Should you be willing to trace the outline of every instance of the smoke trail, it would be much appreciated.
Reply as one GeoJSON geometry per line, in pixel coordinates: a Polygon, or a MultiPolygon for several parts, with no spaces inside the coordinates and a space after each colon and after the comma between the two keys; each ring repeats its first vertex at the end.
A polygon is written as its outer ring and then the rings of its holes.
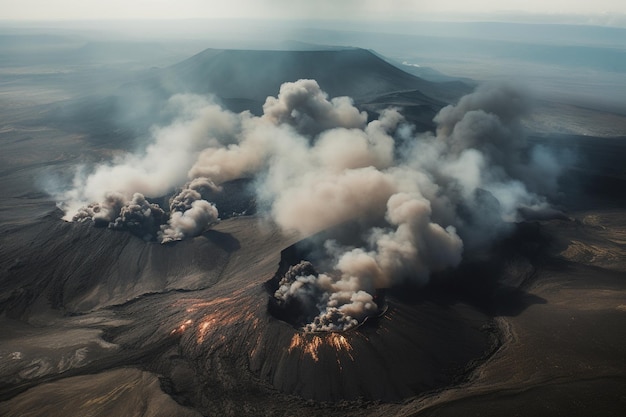
{"type": "Polygon", "coordinates": [[[218,209],[210,201],[226,182],[247,177],[254,180],[257,201],[264,213],[283,229],[306,236],[348,221],[357,222],[359,231],[350,244],[331,241],[324,243],[326,258],[319,272],[310,263],[294,267],[280,282],[274,297],[278,305],[300,316],[305,329],[312,331],[348,329],[379,310],[372,295],[376,290],[407,282],[426,284],[432,272],[454,268],[460,263],[463,251],[488,245],[508,231],[512,223],[549,207],[542,193],[554,191],[561,167],[556,157],[543,148],[528,149],[520,123],[529,105],[521,92],[508,86],[485,85],[442,110],[435,116],[436,131],[416,134],[397,109],[386,109],[372,122],[346,97],[329,99],[314,80],[301,80],[283,84],[277,97],[268,97],[259,118],[247,112],[234,114],[205,99],[188,95],[174,96],[168,104],[175,117],[170,125],[152,130],[153,142],[143,153],[128,155],[95,168],[91,175],[76,175],[73,188],[60,197],[67,217],[132,230],[146,238],[156,236],[163,243],[198,235],[218,220],[218,209]],[[172,195],[167,213],[146,200],[172,195]]]}

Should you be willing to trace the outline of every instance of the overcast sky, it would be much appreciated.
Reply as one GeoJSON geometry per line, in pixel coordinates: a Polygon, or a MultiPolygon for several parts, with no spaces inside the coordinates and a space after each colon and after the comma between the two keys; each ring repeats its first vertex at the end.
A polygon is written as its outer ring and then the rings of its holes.
{"type": "Polygon", "coordinates": [[[405,20],[436,17],[445,19],[445,15],[456,16],[466,13],[484,15],[493,13],[502,15],[523,14],[552,14],[558,21],[558,15],[587,14],[609,16],[619,14],[626,14],[626,0],[618,0],[443,0],[15,0],[0,0],[0,19],[33,19],[37,20],[76,19],[115,19],[228,18],[329,19],[400,19],[405,20]]]}

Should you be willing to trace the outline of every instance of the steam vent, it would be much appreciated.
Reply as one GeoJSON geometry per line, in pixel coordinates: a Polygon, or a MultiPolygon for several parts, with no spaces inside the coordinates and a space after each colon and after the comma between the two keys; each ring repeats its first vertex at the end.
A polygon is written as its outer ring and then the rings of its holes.
{"type": "Polygon", "coordinates": [[[330,295],[325,293],[323,287],[319,285],[319,281],[325,277],[332,281],[336,278],[324,274],[320,279],[320,274],[315,268],[314,264],[316,260],[323,264],[327,264],[328,260],[320,259],[315,249],[315,243],[323,241],[322,233],[314,237],[298,242],[282,251],[280,265],[274,277],[265,284],[270,296],[268,303],[268,311],[277,318],[284,321],[305,332],[343,332],[356,329],[369,320],[381,318],[388,308],[385,296],[387,288],[375,288],[371,298],[360,304],[360,308],[352,309],[349,316],[340,310],[328,305],[328,299],[330,295]]]}

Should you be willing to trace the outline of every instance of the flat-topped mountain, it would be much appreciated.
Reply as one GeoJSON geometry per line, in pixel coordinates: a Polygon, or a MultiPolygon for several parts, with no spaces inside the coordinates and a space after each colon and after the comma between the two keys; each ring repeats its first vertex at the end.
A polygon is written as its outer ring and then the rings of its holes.
{"type": "Polygon", "coordinates": [[[196,93],[211,93],[223,98],[241,98],[264,101],[265,97],[276,94],[282,82],[293,81],[304,78],[317,80],[321,88],[331,96],[349,96],[358,101],[366,101],[379,95],[402,91],[424,90],[435,98],[438,89],[445,90],[447,85],[429,82],[408,73],[390,64],[369,51],[362,49],[347,49],[307,51],[218,50],[217,50],[208,49],[167,69],[166,73],[172,76],[186,90],[196,93]]]}
{"type": "Polygon", "coordinates": [[[469,92],[470,87],[459,81],[437,82],[428,81],[406,72],[388,62],[369,50],[353,48],[312,50],[229,50],[207,49],[170,67],[151,69],[124,83],[108,96],[92,95],[58,104],[53,108],[44,110],[51,124],[81,127],[97,140],[97,135],[108,132],[103,140],[111,142],[111,132],[117,132],[119,138],[114,140],[119,146],[159,122],[158,117],[170,97],[179,93],[195,94],[215,97],[221,105],[235,112],[248,110],[257,115],[262,114],[262,106],[268,96],[277,96],[282,83],[314,78],[329,97],[350,96],[361,109],[376,113],[390,106],[403,108],[405,116],[421,130],[433,129],[432,119],[440,108],[469,92]]]}

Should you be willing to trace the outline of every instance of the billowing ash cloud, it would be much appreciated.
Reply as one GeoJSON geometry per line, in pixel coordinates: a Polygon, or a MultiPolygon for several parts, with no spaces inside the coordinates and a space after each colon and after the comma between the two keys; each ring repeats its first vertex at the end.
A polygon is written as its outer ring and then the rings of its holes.
{"type": "Polygon", "coordinates": [[[202,199],[202,193],[215,193],[221,191],[221,187],[217,186],[214,182],[207,178],[201,177],[194,179],[185,185],[181,191],[170,199],[170,211],[175,212],[173,211],[183,212],[190,209],[194,201],[202,199]]]}
{"type": "Polygon", "coordinates": [[[277,98],[268,97],[263,107],[264,117],[276,124],[288,124],[294,126],[298,132],[305,134],[313,134],[336,127],[353,128],[363,128],[367,121],[367,113],[358,111],[351,99],[347,97],[339,97],[328,100],[328,95],[323,92],[315,80],[301,80],[295,83],[284,83],[281,87],[277,98]]]}
{"type": "Polygon", "coordinates": [[[513,222],[549,210],[543,194],[554,192],[561,168],[556,157],[543,148],[529,149],[519,123],[529,106],[521,92],[509,86],[487,85],[441,110],[435,118],[436,132],[416,133],[397,109],[389,108],[368,124],[366,113],[359,111],[348,97],[329,99],[314,80],[301,80],[283,85],[277,97],[267,98],[261,118],[246,112],[234,114],[199,96],[179,95],[170,100],[171,111],[177,115],[169,126],[153,129],[153,142],[142,153],[123,156],[109,164],[97,166],[89,176],[75,176],[74,188],[60,197],[69,219],[88,219],[114,227],[152,229],[162,243],[198,235],[219,219],[217,209],[209,199],[220,191],[220,185],[235,179],[250,178],[256,186],[256,201],[264,214],[282,228],[306,236],[349,221],[358,224],[359,232],[350,243],[331,241],[323,243],[327,261],[315,266],[305,263],[293,267],[281,281],[273,297],[278,305],[298,312],[306,330],[346,330],[379,310],[372,295],[379,289],[406,282],[425,284],[433,272],[457,267],[465,250],[484,247],[507,232],[513,222]],[[167,214],[145,200],[173,194],[167,214]]]}
{"type": "Polygon", "coordinates": [[[182,212],[178,211],[171,212],[167,225],[162,227],[159,236],[161,242],[164,243],[185,239],[186,237],[195,236],[199,234],[210,226],[210,225],[218,220],[218,210],[214,205],[205,200],[200,199],[192,202],[190,208],[182,212]]]}
{"type": "Polygon", "coordinates": [[[78,210],[74,215],[72,221],[83,221],[92,220],[96,226],[103,227],[107,227],[117,230],[127,230],[136,235],[148,241],[155,238],[165,218],[165,213],[157,204],[151,203],[140,193],[135,193],[129,201],[120,193],[107,193],[103,201],[99,203],[93,203],[78,210]]]}
{"type": "Polygon", "coordinates": [[[236,134],[241,117],[224,110],[216,104],[202,97],[190,95],[176,95],[169,100],[166,111],[177,116],[170,125],[153,129],[151,143],[141,152],[123,155],[110,162],[96,166],[87,176],[82,170],[76,174],[71,189],[58,196],[61,208],[66,212],[65,220],[69,220],[81,207],[91,203],[104,201],[107,194],[116,193],[128,202],[136,192],[142,194],[148,198],[162,197],[170,193],[188,180],[187,173],[201,151],[206,148],[224,146],[236,140],[232,135],[236,134]]]}
{"type": "Polygon", "coordinates": [[[218,211],[215,205],[202,198],[202,192],[206,193],[208,192],[213,193],[221,191],[221,187],[217,186],[209,178],[200,177],[194,179],[185,185],[181,191],[170,199],[170,216],[166,225],[161,226],[161,231],[157,234],[161,243],[166,243],[176,241],[195,236],[201,233],[219,220],[218,215],[218,211]]]}

